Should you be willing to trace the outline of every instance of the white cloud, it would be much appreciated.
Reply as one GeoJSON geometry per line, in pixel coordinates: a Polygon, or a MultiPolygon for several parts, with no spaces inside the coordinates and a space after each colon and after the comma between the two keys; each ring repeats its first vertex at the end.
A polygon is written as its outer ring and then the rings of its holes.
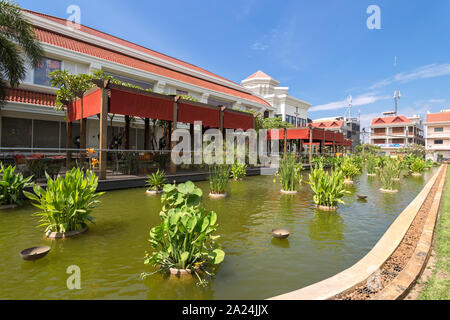
{"type": "Polygon", "coordinates": [[[404,83],[420,79],[425,79],[438,77],[443,76],[450,75],[450,64],[432,64],[420,67],[410,72],[403,73],[399,73],[390,78],[379,81],[372,85],[369,89],[370,90],[381,88],[393,83],[399,82],[404,83]]]}
{"type": "Polygon", "coordinates": [[[258,41],[257,41],[250,47],[254,50],[261,51],[263,51],[269,48],[269,45],[268,44],[264,44],[258,41]]]}
{"type": "MultiPolygon", "coordinates": [[[[390,99],[390,96],[383,95],[378,95],[374,93],[366,93],[353,98],[353,107],[361,106],[375,103],[376,101],[390,99]]],[[[329,110],[334,110],[346,108],[348,107],[348,99],[343,99],[345,100],[338,101],[316,106],[310,107],[310,112],[324,111],[329,110]]]]}

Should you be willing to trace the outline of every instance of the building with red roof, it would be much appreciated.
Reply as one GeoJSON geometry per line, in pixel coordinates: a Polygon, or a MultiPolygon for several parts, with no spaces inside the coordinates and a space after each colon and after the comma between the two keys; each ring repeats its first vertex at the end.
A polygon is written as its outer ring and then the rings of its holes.
{"type": "Polygon", "coordinates": [[[443,110],[438,113],[428,114],[425,125],[427,158],[431,158],[435,161],[446,160],[450,160],[450,110],[443,110]]]}
{"type": "Polygon", "coordinates": [[[313,120],[312,127],[320,128],[337,132],[344,134],[345,139],[351,140],[353,147],[360,145],[360,122],[358,118],[350,118],[341,116],[341,117],[326,118],[322,119],[313,120]]]}
{"type": "MultiPolygon", "coordinates": [[[[277,110],[267,100],[241,85],[194,65],[91,28],[81,25],[68,25],[66,20],[41,13],[25,10],[24,15],[35,27],[36,35],[43,48],[45,55],[41,65],[34,69],[29,69],[25,79],[18,89],[9,91],[7,104],[3,107],[0,121],[1,131],[1,146],[12,148],[65,148],[65,116],[64,112],[54,110],[55,102],[55,89],[50,86],[49,73],[56,70],[66,70],[73,74],[88,73],[100,70],[122,81],[147,89],[151,89],[156,93],[191,96],[202,103],[246,111],[253,110],[273,117],[277,110]]],[[[144,121],[136,117],[131,134],[131,148],[141,150],[144,145],[144,121]]],[[[98,118],[94,116],[87,120],[87,147],[98,146],[98,118]]],[[[113,126],[109,140],[124,127],[124,116],[115,116],[112,122],[113,126]]],[[[73,129],[74,138],[80,135],[79,126],[75,125],[73,129]]],[[[157,140],[161,137],[163,132],[159,129],[157,140]]]]}
{"type": "Polygon", "coordinates": [[[425,145],[422,120],[420,116],[407,117],[400,115],[395,115],[393,116],[385,116],[372,119],[370,128],[371,130],[370,143],[381,147],[384,153],[388,155],[392,153],[396,153],[401,148],[414,144],[421,145],[425,145]]]}

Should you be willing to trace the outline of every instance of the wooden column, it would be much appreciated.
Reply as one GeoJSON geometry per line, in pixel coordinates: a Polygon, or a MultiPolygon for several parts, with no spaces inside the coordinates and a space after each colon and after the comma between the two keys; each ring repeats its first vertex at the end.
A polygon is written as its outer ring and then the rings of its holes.
{"type": "Polygon", "coordinates": [[[144,123],[145,123],[144,136],[144,150],[149,150],[150,136],[150,120],[149,118],[145,118],[144,123]]]}
{"type": "Polygon", "coordinates": [[[108,133],[107,135],[108,125],[108,90],[106,89],[109,81],[104,84],[104,86],[101,90],[101,101],[100,120],[100,124],[99,155],[99,180],[106,180],[107,162],[107,150],[108,148],[107,143],[107,139],[108,133]]]}
{"type": "Polygon", "coordinates": [[[287,128],[284,128],[284,156],[286,156],[287,152],[287,128]]]}
{"type": "Polygon", "coordinates": [[[176,174],[177,168],[176,169],[176,164],[172,161],[171,157],[173,148],[174,148],[176,144],[177,143],[172,141],[172,136],[173,132],[177,129],[178,117],[178,101],[180,97],[177,95],[174,99],[173,108],[173,119],[172,124],[169,131],[169,135],[170,155],[169,153],[170,161],[170,174],[176,174]]]}
{"type": "Polygon", "coordinates": [[[195,147],[195,126],[194,124],[190,124],[190,128],[189,129],[190,133],[191,147],[191,164],[194,164],[195,162],[195,157],[194,153],[195,147]]]}
{"type": "Polygon", "coordinates": [[[130,150],[130,116],[126,115],[125,118],[125,142],[124,149],[126,150],[130,150]]]}
{"type": "Polygon", "coordinates": [[[66,120],[66,167],[69,171],[72,165],[72,150],[71,152],[72,146],[72,139],[73,141],[72,134],[72,130],[73,126],[72,122],[68,120],[68,117],[66,120]]]}
{"type": "Polygon", "coordinates": [[[83,165],[85,161],[86,157],[86,150],[87,132],[86,127],[87,123],[87,119],[84,118],[80,120],[80,165],[83,165]]]}
{"type": "Polygon", "coordinates": [[[312,150],[313,134],[312,127],[309,127],[309,164],[311,169],[312,163],[312,150]]]}

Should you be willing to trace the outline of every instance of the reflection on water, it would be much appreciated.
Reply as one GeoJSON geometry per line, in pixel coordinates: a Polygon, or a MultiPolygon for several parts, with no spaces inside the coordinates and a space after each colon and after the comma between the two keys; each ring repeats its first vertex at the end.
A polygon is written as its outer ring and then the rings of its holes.
{"type": "MultiPolygon", "coordinates": [[[[242,182],[231,182],[228,188],[229,198],[222,200],[204,199],[204,207],[218,213],[220,242],[227,255],[217,274],[206,287],[199,287],[193,278],[174,279],[155,274],[144,280],[140,278],[141,272],[152,272],[150,268],[143,264],[145,251],[149,249],[148,236],[150,228],[159,223],[160,197],[147,197],[144,189],[138,189],[110,192],[102,197],[102,205],[93,212],[97,223],[91,226],[89,232],[77,238],[53,242],[43,239],[43,231],[37,228],[38,218],[31,216],[36,209],[29,205],[19,209],[0,212],[0,239],[2,262],[0,270],[0,299],[263,299],[303,287],[331,276],[349,267],[363,257],[381,237],[396,217],[417,194],[433,172],[429,171],[421,178],[406,177],[399,185],[400,193],[393,195],[379,193],[380,184],[378,178],[363,175],[355,180],[355,185],[346,187],[350,193],[345,196],[346,205],[340,207],[337,213],[319,211],[315,209],[310,188],[306,183],[300,188],[297,196],[280,195],[280,186],[270,176],[252,177],[242,182]],[[53,249],[44,259],[34,262],[24,262],[19,255],[20,250],[38,245],[49,245],[53,249]],[[71,291],[66,288],[67,268],[74,264],[81,268],[81,290],[71,291]],[[286,240],[273,239],[271,232],[275,227],[290,230],[291,236],[286,240]],[[368,195],[367,201],[358,201],[356,194],[368,195]]],[[[207,181],[199,184],[205,194],[209,193],[207,181]]]]}

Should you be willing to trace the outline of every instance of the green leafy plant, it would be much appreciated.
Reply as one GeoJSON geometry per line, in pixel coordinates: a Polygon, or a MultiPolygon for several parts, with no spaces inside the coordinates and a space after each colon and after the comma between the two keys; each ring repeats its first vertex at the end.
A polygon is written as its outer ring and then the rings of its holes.
{"type": "Polygon", "coordinates": [[[394,161],[390,160],[392,161],[387,161],[384,166],[380,170],[380,179],[382,187],[382,189],[387,190],[394,190],[395,167],[394,161]]]}
{"type": "Polygon", "coordinates": [[[147,176],[148,178],[146,182],[146,184],[149,188],[149,190],[154,191],[158,191],[162,190],[165,184],[167,184],[167,180],[165,177],[165,171],[160,171],[158,168],[157,172],[147,176]]]}
{"type": "Polygon", "coordinates": [[[246,178],[246,170],[247,166],[244,164],[242,164],[236,163],[232,165],[231,170],[231,177],[235,180],[239,180],[244,178],[245,176],[246,178]]]}
{"type": "Polygon", "coordinates": [[[371,175],[376,174],[377,161],[375,157],[371,156],[366,160],[366,167],[367,173],[371,175]]]}
{"type": "Polygon", "coordinates": [[[302,183],[303,177],[301,172],[303,171],[303,164],[301,162],[296,164],[294,169],[295,173],[295,178],[298,184],[301,185],[302,183]]]}
{"type": "Polygon", "coordinates": [[[346,180],[353,181],[353,178],[359,174],[360,172],[359,168],[358,167],[350,157],[345,157],[347,158],[344,158],[343,162],[340,167],[344,177],[346,180]]]}
{"type": "Polygon", "coordinates": [[[325,157],[321,156],[317,156],[312,159],[312,163],[314,167],[325,167],[327,161],[326,161],[325,157]]]}
{"type": "Polygon", "coordinates": [[[31,177],[24,178],[22,173],[15,173],[16,167],[11,166],[5,167],[1,162],[0,173],[1,177],[0,182],[0,205],[15,205],[13,204],[22,205],[22,195],[23,189],[30,185],[30,180],[33,178],[31,177]]]}
{"type": "Polygon", "coordinates": [[[201,285],[207,282],[201,278],[202,274],[214,274],[214,268],[224,260],[225,254],[215,241],[220,237],[214,234],[217,229],[217,215],[214,211],[208,212],[200,206],[203,192],[190,181],[184,184],[177,185],[165,185],[164,190],[164,195],[161,200],[163,205],[160,215],[162,223],[150,230],[150,242],[153,252],[146,252],[145,264],[151,265],[158,270],[152,273],[144,273],[143,277],[159,272],[166,272],[171,268],[189,270],[197,276],[201,285]]]}
{"type": "Polygon", "coordinates": [[[286,154],[280,161],[279,173],[282,190],[287,191],[295,191],[296,186],[297,182],[296,175],[296,167],[295,156],[292,154],[286,154]]]}
{"type": "Polygon", "coordinates": [[[344,183],[344,177],[341,171],[338,170],[332,171],[329,173],[324,170],[323,167],[317,167],[312,169],[309,177],[309,183],[311,188],[314,193],[314,202],[318,205],[328,207],[336,207],[340,203],[345,204],[342,198],[349,192],[345,190],[344,183]]]}
{"type": "Polygon", "coordinates": [[[94,223],[94,219],[91,215],[92,210],[101,202],[97,199],[105,193],[97,193],[98,179],[92,171],[84,171],[78,168],[73,168],[71,171],[66,173],[64,177],[58,176],[54,181],[47,173],[47,188],[43,189],[35,184],[33,188],[34,193],[24,192],[27,197],[34,202],[33,205],[42,210],[34,215],[40,217],[42,223],[39,227],[46,227],[46,231],[66,233],[72,231],[81,230],[86,226],[88,222],[94,223]]]}
{"type": "Polygon", "coordinates": [[[426,165],[424,160],[420,158],[416,158],[411,162],[410,169],[413,173],[418,174],[422,173],[425,169],[426,165]]]}
{"type": "Polygon", "coordinates": [[[223,194],[225,191],[228,184],[229,179],[230,175],[230,166],[226,165],[215,164],[210,166],[209,171],[209,179],[211,191],[214,194],[223,194]]]}

